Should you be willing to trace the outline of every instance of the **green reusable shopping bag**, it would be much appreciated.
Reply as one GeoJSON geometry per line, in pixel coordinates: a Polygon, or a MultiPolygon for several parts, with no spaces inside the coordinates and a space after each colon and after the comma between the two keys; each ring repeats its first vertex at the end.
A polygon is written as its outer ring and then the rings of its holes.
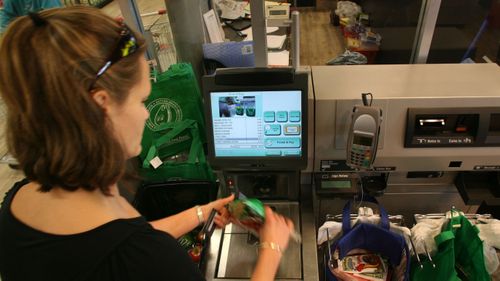
{"type": "Polygon", "coordinates": [[[167,71],[156,76],[156,82],[152,82],[152,88],[151,93],[145,104],[150,114],[145,126],[142,141],[143,152],[140,157],[144,159],[145,149],[149,148],[154,139],[158,137],[157,132],[163,130],[162,124],[182,121],[188,119],[196,121],[202,143],[205,142],[205,131],[202,101],[200,90],[193,70],[190,64],[186,63],[179,63],[171,66],[167,71]]]}
{"type": "Polygon", "coordinates": [[[454,240],[455,236],[451,230],[442,231],[435,239],[438,249],[438,250],[432,259],[435,266],[433,266],[431,261],[425,259],[421,262],[423,266],[422,269],[416,261],[411,263],[410,280],[415,281],[429,281],[433,280],[452,281],[459,281],[461,280],[457,275],[455,268],[454,245],[454,240]]]}
{"type": "Polygon", "coordinates": [[[215,182],[215,175],[206,160],[196,121],[187,119],[179,122],[165,123],[159,126],[161,136],[153,140],[151,145],[145,150],[146,154],[142,159],[142,166],[140,170],[141,177],[145,183],[194,180],[203,180],[215,182]]]}
{"type": "Polygon", "coordinates": [[[413,267],[411,271],[411,280],[420,281],[436,280],[451,281],[461,280],[468,281],[484,281],[491,280],[489,275],[486,270],[484,259],[483,246],[478,234],[478,229],[469,222],[467,218],[462,215],[458,215],[457,210],[452,210],[452,217],[447,225],[445,230],[434,238],[438,247],[438,251],[433,258],[435,268],[429,260],[422,261],[423,268],[420,268],[417,263],[413,263],[413,267]]]}
{"type": "Polygon", "coordinates": [[[461,226],[454,228],[455,238],[455,256],[456,266],[459,276],[463,276],[462,280],[479,281],[489,281],[491,278],[486,269],[484,258],[483,243],[478,235],[479,231],[477,227],[471,224],[471,223],[465,216],[459,216],[457,224],[461,226]]]}

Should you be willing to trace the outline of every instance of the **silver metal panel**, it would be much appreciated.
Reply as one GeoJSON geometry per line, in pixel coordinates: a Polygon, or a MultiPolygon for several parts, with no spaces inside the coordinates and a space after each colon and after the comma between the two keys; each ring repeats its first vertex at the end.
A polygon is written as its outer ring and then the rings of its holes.
{"type": "MultiPolygon", "coordinates": [[[[247,245],[247,234],[233,234],[231,235],[224,235],[223,243],[230,241],[231,245],[228,253],[227,259],[226,272],[219,272],[217,277],[220,278],[250,279],[258,254],[258,250],[257,246],[247,245]],[[226,239],[226,236],[230,236],[230,239],[226,239]]],[[[291,243],[288,249],[284,254],[280,264],[279,269],[276,275],[276,279],[301,279],[301,258],[299,246],[295,243],[291,243]]]]}
{"type": "Polygon", "coordinates": [[[423,14],[423,18],[421,22],[421,28],[418,36],[417,43],[416,51],[415,52],[416,56],[414,59],[416,63],[426,63],[432,41],[433,36],[438,15],[441,4],[441,0],[428,0],[423,2],[425,2],[425,6],[423,14]]]}
{"type": "Polygon", "coordinates": [[[292,64],[294,69],[298,69],[300,65],[300,15],[298,11],[294,11],[291,13],[292,35],[292,64]]]}
{"type": "MultiPolygon", "coordinates": [[[[405,219],[405,224],[410,227],[413,223],[413,214],[438,213],[449,211],[453,206],[467,213],[476,211],[478,206],[471,206],[465,205],[456,188],[454,185],[416,185],[389,185],[384,195],[377,199],[390,215],[403,215],[405,219]]],[[[336,198],[334,199],[323,199],[319,201],[318,214],[318,221],[321,225],[324,222],[326,214],[341,214],[342,210],[347,198],[336,198]]],[[[366,204],[355,201],[355,207],[352,207],[351,212],[356,214],[358,205],[376,208],[372,203],[366,204]]]]}
{"type": "Polygon", "coordinates": [[[146,51],[146,57],[148,60],[157,59],[157,55],[154,53],[154,49],[150,48],[149,45],[153,45],[152,38],[145,34],[144,25],[143,25],[138,6],[135,0],[118,0],[118,2],[121,14],[122,14],[126,24],[130,27],[139,32],[145,35],[145,40],[146,40],[148,47],[146,51]]]}
{"type": "Polygon", "coordinates": [[[314,159],[314,143],[315,145],[314,138],[315,138],[314,129],[315,128],[314,123],[315,110],[314,101],[314,95],[313,82],[311,72],[311,67],[301,67],[301,71],[306,71],[309,73],[308,84],[308,130],[307,134],[308,142],[308,157],[307,166],[305,170],[302,171],[305,173],[313,171],[314,159]]]}
{"type": "MultiPolygon", "coordinates": [[[[222,248],[225,252],[221,250],[220,255],[219,269],[217,274],[217,278],[250,278],[258,255],[257,239],[252,239],[251,235],[246,232],[242,233],[230,231],[233,233],[224,233],[223,237],[222,248]],[[224,247],[227,242],[231,246],[224,247]],[[225,271],[220,270],[221,267],[225,268],[225,271]],[[223,261],[227,264],[222,264],[223,261]]],[[[278,271],[276,275],[276,279],[302,279],[302,255],[299,243],[290,241],[288,248],[283,255],[278,271]]],[[[291,218],[295,226],[300,226],[299,210],[299,206],[297,202],[291,203],[271,203],[265,204],[275,208],[277,212],[287,217],[291,218]]]]}
{"type": "Polygon", "coordinates": [[[123,16],[125,22],[129,27],[134,29],[141,33],[144,33],[144,27],[142,23],[142,19],[139,11],[138,6],[135,0],[118,0],[120,11],[123,16]]]}
{"type": "Polygon", "coordinates": [[[456,97],[498,97],[500,93],[500,67],[495,64],[418,64],[416,65],[357,65],[335,66],[312,66],[312,73],[316,102],[317,104],[326,101],[349,99],[361,99],[361,93],[372,92],[374,99],[411,97],[419,98],[456,97]]]}
{"type": "Polygon", "coordinates": [[[255,62],[255,67],[267,67],[268,63],[267,52],[267,39],[265,11],[265,0],[252,0],[250,9],[252,17],[251,20],[252,25],[253,41],[253,46],[255,62]]]}
{"type": "MultiPolygon", "coordinates": [[[[278,272],[276,276],[276,280],[297,280],[314,281],[318,280],[318,268],[316,246],[316,237],[313,212],[311,207],[302,206],[297,202],[275,202],[267,204],[276,207],[276,211],[293,219],[296,229],[301,231],[302,239],[302,244],[298,244],[290,240],[288,249],[284,254],[278,272]]],[[[218,229],[213,234],[209,250],[205,276],[207,280],[223,280],[227,281],[238,280],[249,280],[254,268],[257,256],[257,247],[247,244],[247,232],[236,226],[232,225],[227,227],[225,231],[218,229]]]]}
{"type": "Polygon", "coordinates": [[[148,60],[152,60],[158,65],[158,69],[161,67],[159,58],[158,57],[158,53],[155,47],[155,46],[152,33],[150,30],[146,30],[143,34],[144,38],[146,42],[147,51],[146,54],[148,60]]]}
{"type": "Polygon", "coordinates": [[[202,65],[203,57],[202,44],[206,42],[205,26],[203,20],[203,14],[208,11],[208,2],[201,0],[183,0],[181,1],[165,0],[165,6],[166,6],[170,22],[173,37],[179,61],[182,61],[191,63],[194,71],[199,80],[204,73],[202,65]]]}
{"type": "Polygon", "coordinates": [[[422,31],[422,27],[424,19],[425,12],[425,8],[427,3],[427,0],[422,0],[421,5],[421,7],[419,12],[419,16],[413,43],[411,56],[410,59],[410,63],[415,63],[416,58],[418,53],[417,49],[420,43],[421,42],[419,42],[422,31]]]}
{"type": "MultiPolygon", "coordinates": [[[[302,201],[300,205],[301,209],[301,223],[302,245],[302,255],[303,281],[315,281],[319,280],[318,263],[317,248],[316,241],[316,232],[317,226],[315,223],[314,213],[313,208],[311,200],[312,193],[309,189],[302,193],[302,201]]],[[[310,189],[311,187],[309,184],[308,186],[310,189]]]]}
{"type": "Polygon", "coordinates": [[[345,159],[346,150],[342,148],[342,141],[347,138],[345,131],[345,120],[337,120],[337,118],[345,118],[345,112],[335,112],[346,103],[361,99],[361,93],[370,92],[374,95],[374,102],[385,107],[382,125],[386,128],[380,137],[384,147],[378,151],[374,166],[394,166],[400,171],[456,171],[473,170],[475,165],[500,165],[500,151],[499,147],[443,148],[404,148],[407,111],[409,107],[500,107],[500,67],[490,64],[480,65],[429,65],[357,66],[311,67],[314,81],[316,114],[315,157],[314,171],[319,171],[320,160],[345,159]],[[458,168],[448,166],[451,161],[462,161],[462,166],[458,168]]]}
{"type": "Polygon", "coordinates": [[[304,72],[309,74],[308,81],[308,114],[307,118],[308,124],[308,130],[307,134],[308,144],[308,154],[307,167],[301,173],[309,173],[313,171],[314,157],[314,140],[315,136],[314,131],[314,115],[315,117],[314,94],[313,81],[311,73],[311,66],[300,66],[297,72],[304,73],[304,72]]]}
{"type": "MultiPolygon", "coordinates": [[[[385,117],[383,123],[387,129],[380,137],[384,144],[383,148],[378,150],[374,166],[392,166],[401,171],[456,171],[473,170],[475,165],[500,165],[500,149],[496,147],[474,147],[462,148],[458,147],[442,148],[404,148],[407,108],[412,107],[477,107],[500,106],[500,96],[496,98],[445,98],[423,99],[419,98],[405,99],[386,99],[388,110],[384,112],[385,117]],[[450,161],[462,161],[461,167],[449,167],[450,161]]],[[[345,159],[345,150],[333,145],[334,135],[336,140],[342,140],[347,138],[345,134],[334,131],[332,124],[322,124],[323,119],[317,106],[316,129],[316,149],[315,170],[319,171],[319,164],[321,160],[338,159],[345,159]],[[317,128],[324,128],[322,131],[317,128]]],[[[327,111],[326,116],[333,113],[327,111]]]]}

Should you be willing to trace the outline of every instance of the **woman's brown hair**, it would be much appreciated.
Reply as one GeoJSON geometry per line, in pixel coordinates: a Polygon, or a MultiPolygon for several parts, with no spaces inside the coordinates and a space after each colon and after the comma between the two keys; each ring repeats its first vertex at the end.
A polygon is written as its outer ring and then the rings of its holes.
{"type": "Polygon", "coordinates": [[[46,10],[38,13],[36,20],[28,16],[20,17],[10,25],[3,37],[0,49],[0,92],[7,107],[7,140],[10,152],[15,156],[28,179],[40,183],[42,191],[48,191],[55,187],[71,190],[82,188],[89,190],[101,189],[107,195],[109,186],[117,182],[123,176],[126,158],[124,151],[116,137],[103,109],[95,102],[89,90],[90,87],[106,90],[116,102],[123,103],[128,96],[130,88],[140,81],[139,59],[144,53],[144,41],[139,34],[134,33],[139,49],[133,54],[121,59],[110,67],[102,76],[95,80],[98,71],[106,62],[118,43],[122,27],[118,22],[103,14],[97,9],[86,7],[73,7],[46,10]]]}

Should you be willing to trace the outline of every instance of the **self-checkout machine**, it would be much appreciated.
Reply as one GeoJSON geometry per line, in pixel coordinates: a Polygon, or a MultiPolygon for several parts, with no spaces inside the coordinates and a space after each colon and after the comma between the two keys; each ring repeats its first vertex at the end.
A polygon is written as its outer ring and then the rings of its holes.
{"type": "Polygon", "coordinates": [[[468,213],[475,213],[481,201],[498,206],[500,161],[500,68],[495,64],[427,64],[423,65],[375,65],[326,67],[328,66],[312,66],[315,95],[315,158],[314,163],[315,213],[318,226],[324,222],[326,214],[340,214],[345,201],[362,191],[380,195],[379,202],[392,214],[403,214],[409,227],[413,224],[413,214],[443,213],[454,207],[468,213]],[[354,107],[362,105],[361,93],[373,94],[373,105],[382,110],[382,119],[375,161],[370,173],[361,176],[346,163],[347,158],[352,156],[348,147],[353,144],[367,144],[367,140],[350,138],[353,128],[351,124],[354,107]]]}
{"type": "MultiPolygon", "coordinates": [[[[359,195],[370,193],[377,196],[378,200],[391,215],[403,215],[407,227],[414,224],[414,214],[445,213],[454,207],[466,213],[476,213],[480,203],[499,206],[500,174],[500,69],[496,64],[448,64],[444,65],[426,64],[422,65],[375,65],[326,67],[313,65],[311,74],[314,81],[315,103],[314,209],[317,226],[322,225],[327,218],[327,214],[334,215],[341,214],[345,201],[359,195]],[[356,138],[356,131],[366,132],[370,126],[361,128],[353,126],[356,108],[363,107],[361,93],[371,93],[373,97],[372,106],[381,109],[382,113],[376,156],[371,169],[362,173],[347,162],[359,159],[361,152],[352,150],[352,146],[369,146],[372,142],[370,134],[356,138]]],[[[357,206],[370,206],[356,201],[357,206]]],[[[319,268],[324,268],[324,264],[319,264],[319,268]]]]}
{"type": "MultiPolygon", "coordinates": [[[[203,77],[203,88],[205,101],[209,162],[217,171],[222,187],[222,196],[230,193],[251,198],[258,198],[279,213],[292,219],[296,229],[302,236],[301,244],[290,240],[289,247],[284,254],[275,280],[317,280],[315,233],[312,205],[301,204],[301,174],[312,161],[312,153],[308,153],[309,138],[312,138],[311,124],[313,115],[309,110],[313,103],[311,85],[308,71],[296,71],[291,68],[239,68],[217,70],[215,74],[203,77]],[[313,263],[304,264],[305,259],[313,263]]],[[[250,278],[257,258],[258,250],[257,246],[258,239],[240,227],[231,224],[222,230],[216,230],[212,236],[205,277],[209,280],[238,280],[250,278]]]]}

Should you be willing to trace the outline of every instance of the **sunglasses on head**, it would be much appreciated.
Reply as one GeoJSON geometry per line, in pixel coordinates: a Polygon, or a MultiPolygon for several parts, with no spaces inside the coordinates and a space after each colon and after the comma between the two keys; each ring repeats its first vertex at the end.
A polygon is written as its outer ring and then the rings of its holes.
{"type": "Polygon", "coordinates": [[[92,90],[94,86],[97,81],[110,67],[121,59],[126,57],[136,52],[138,48],[137,41],[128,27],[124,24],[122,24],[122,29],[120,32],[120,38],[115,48],[108,58],[106,62],[98,71],[93,81],[90,86],[89,90],[92,90]]]}

